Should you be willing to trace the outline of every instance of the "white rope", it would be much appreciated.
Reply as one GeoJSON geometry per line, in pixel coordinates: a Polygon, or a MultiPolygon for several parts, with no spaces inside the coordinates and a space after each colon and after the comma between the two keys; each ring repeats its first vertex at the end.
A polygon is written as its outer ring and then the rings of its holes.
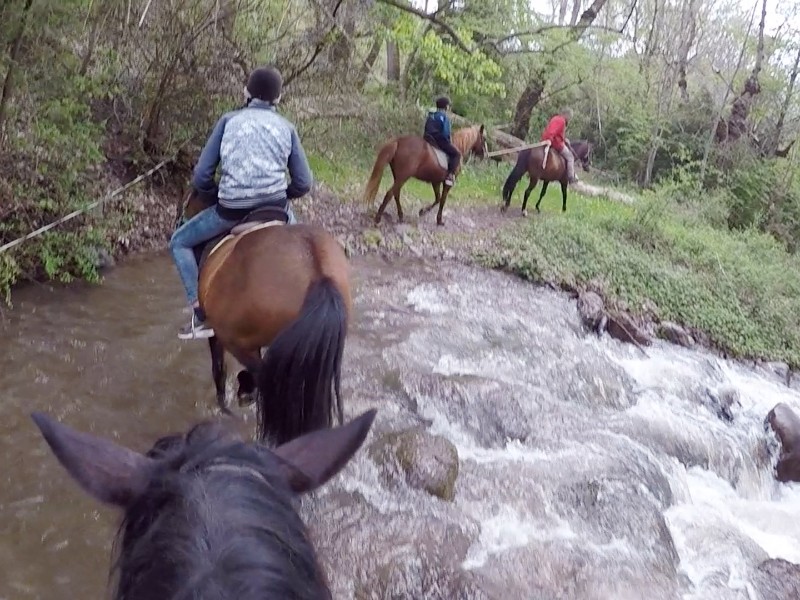
{"type": "Polygon", "coordinates": [[[162,161],[145,173],[142,174],[130,182],[112,192],[105,197],[82,208],[74,211],[49,224],[42,227],[19,238],[0,246],[0,253],[4,252],[55,227],[84,213],[118,196],[146,178],[150,176],[159,170],[168,163],[174,161],[177,157],[177,153],[171,157],[162,161]]]}
{"type": "Polygon", "coordinates": [[[513,148],[508,148],[500,150],[490,152],[485,155],[489,158],[506,154],[514,153],[542,146],[549,146],[551,142],[547,141],[543,141],[537,143],[531,144],[527,144],[513,148]]]}

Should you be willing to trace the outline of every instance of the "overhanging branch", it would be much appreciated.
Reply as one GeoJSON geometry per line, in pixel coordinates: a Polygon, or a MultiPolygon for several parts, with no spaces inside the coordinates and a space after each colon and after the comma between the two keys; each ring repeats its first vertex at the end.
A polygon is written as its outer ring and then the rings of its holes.
{"type": "Polygon", "coordinates": [[[431,23],[450,37],[455,44],[467,54],[472,54],[473,50],[466,45],[452,27],[440,19],[439,15],[442,9],[438,10],[433,13],[427,13],[417,9],[412,6],[401,3],[399,0],[378,0],[382,3],[414,15],[431,23]]]}

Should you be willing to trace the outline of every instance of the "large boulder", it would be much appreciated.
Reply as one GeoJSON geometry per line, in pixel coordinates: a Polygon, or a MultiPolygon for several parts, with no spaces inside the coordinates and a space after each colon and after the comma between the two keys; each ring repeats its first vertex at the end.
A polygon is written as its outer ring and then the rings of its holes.
{"type": "Polygon", "coordinates": [[[782,559],[769,559],[761,562],[751,577],[751,581],[758,592],[759,600],[787,600],[800,598],[800,566],[782,559]]]}
{"type": "Polygon", "coordinates": [[[459,462],[457,449],[451,442],[442,436],[432,434],[420,428],[413,428],[401,431],[389,433],[378,439],[369,447],[369,454],[383,469],[385,474],[391,479],[397,476],[404,476],[407,483],[413,488],[423,490],[443,500],[453,501],[455,493],[455,484],[458,476],[459,462]]]}
{"type": "Polygon", "coordinates": [[[690,333],[683,327],[675,323],[668,321],[662,321],[658,327],[658,336],[665,340],[677,345],[689,348],[695,347],[695,341],[690,333]]]}
{"type": "Polygon", "coordinates": [[[577,304],[577,309],[582,320],[586,327],[592,331],[602,333],[603,321],[605,314],[604,302],[597,293],[590,291],[579,293],[577,304]]]}
{"type": "Polygon", "coordinates": [[[782,482],[800,482],[800,418],[786,403],[778,403],[767,415],[766,422],[775,432],[781,444],[781,451],[776,468],[777,479],[782,482]]]}

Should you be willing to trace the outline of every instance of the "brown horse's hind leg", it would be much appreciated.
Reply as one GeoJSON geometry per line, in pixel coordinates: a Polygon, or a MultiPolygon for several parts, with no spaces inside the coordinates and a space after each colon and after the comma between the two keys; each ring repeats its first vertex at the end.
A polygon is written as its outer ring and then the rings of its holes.
{"type": "MultiPolygon", "coordinates": [[[[524,197],[521,209],[522,216],[527,216],[527,205],[530,195],[538,182],[538,179],[532,177],[529,184],[524,193],[524,197]]],[[[543,181],[543,188],[541,193],[543,197],[547,187],[548,182],[543,181]]],[[[538,210],[538,203],[537,205],[537,212],[538,210]]]]}
{"type": "Polygon", "coordinates": [[[568,185],[566,181],[561,181],[562,201],[562,212],[566,212],[567,208],[567,189],[568,185]]]}
{"type": "Polygon", "coordinates": [[[393,184],[385,196],[383,201],[377,212],[375,219],[375,225],[379,224],[384,211],[392,197],[394,197],[398,208],[398,218],[401,222],[403,219],[402,209],[400,203],[400,191],[405,183],[408,179],[408,177],[403,178],[396,178],[393,183],[393,184]]]}
{"type": "Polygon", "coordinates": [[[394,197],[396,205],[398,218],[398,222],[404,222],[404,216],[402,208],[400,201],[400,188],[398,187],[394,193],[394,197]]]}
{"type": "Polygon", "coordinates": [[[379,224],[386,208],[393,195],[394,186],[392,186],[387,192],[376,214],[374,221],[375,225],[379,224]]]}
{"type": "Polygon", "coordinates": [[[216,390],[216,398],[219,409],[225,414],[231,414],[226,402],[225,391],[227,375],[225,364],[224,348],[218,338],[215,336],[208,339],[211,353],[212,363],[212,372],[216,390]]]}
{"type": "Polygon", "coordinates": [[[437,226],[444,226],[443,213],[444,206],[450,190],[451,188],[447,186],[444,186],[439,203],[439,209],[437,215],[437,226]]]}
{"type": "Polygon", "coordinates": [[[419,210],[419,216],[422,217],[439,204],[441,199],[441,183],[432,183],[433,190],[435,199],[433,203],[430,205],[419,210]]]}

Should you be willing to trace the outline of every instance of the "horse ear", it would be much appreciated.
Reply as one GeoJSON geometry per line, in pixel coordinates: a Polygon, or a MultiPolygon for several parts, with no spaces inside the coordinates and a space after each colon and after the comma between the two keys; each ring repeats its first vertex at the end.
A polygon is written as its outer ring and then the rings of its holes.
{"type": "Polygon", "coordinates": [[[375,418],[377,411],[373,409],[366,412],[346,425],[333,429],[321,429],[292,440],[274,450],[275,454],[285,461],[284,468],[286,478],[292,490],[299,494],[311,491],[321,486],[340,471],[346,465],[363,443],[375,418]]]}
{"type": "Polygon", "coordinates": [[[127,505],[141,494],[147,486],[154,461],[136,452],[107,440],[88,434],[79,432],[41,413],[34,412],[31,416],[60,463],[85,491],[99,501],[123,507],[127,505]]]}

